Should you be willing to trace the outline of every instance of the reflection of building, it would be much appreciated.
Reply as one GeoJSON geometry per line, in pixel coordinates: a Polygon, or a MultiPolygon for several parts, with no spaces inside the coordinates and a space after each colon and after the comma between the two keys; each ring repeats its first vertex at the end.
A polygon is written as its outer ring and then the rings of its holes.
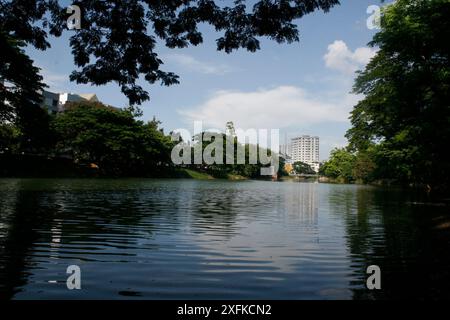
{"type": "Polygon", "coordinates": [[[54,114],[58,112],[64,112],[64,107],[67,102],[78,102],[83,101],[96,102],[100,102],[95,94],[84,94],[62,93],[55,93],[43,90],[41,93],[43,98],[41,103],[41,107],[47,108],[48,112],[54,114]]]}
{"type": "Polygon", "coordinates": [[[295,217],[304,225],[309,226],[313,225],[316,226],[318,222],[318,191],[317,189],[319,185],[314,183],[294,183],[291,187],[285,194],[286,198],[285,202],[288,210],[288,214],[295,217]]]}
{"type": "Polygon", "coordinates": [[[311,166],[314,171],[318,172],[319,168],[319,136],[312,136],[305,135],[291,139],[290,150],[290,155],[294,163],[298,161],[303,162],[311,166]]]}

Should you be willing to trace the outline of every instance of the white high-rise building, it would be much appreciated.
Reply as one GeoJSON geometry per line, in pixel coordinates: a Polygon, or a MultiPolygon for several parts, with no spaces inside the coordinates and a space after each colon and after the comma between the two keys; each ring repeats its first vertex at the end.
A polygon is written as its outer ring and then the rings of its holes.
{"type": "Polygon", "coordinates": [[[291,140],[290,153],[293,162],[301,161],[308,164],[318,173],[319,167],[319,136],[312,136],[304,135],[299,137],[293,138],[291,140]]]}

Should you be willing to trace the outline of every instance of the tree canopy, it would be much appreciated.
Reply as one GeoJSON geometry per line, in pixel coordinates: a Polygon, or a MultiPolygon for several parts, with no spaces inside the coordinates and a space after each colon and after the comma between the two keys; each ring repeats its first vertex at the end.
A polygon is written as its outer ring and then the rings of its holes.
{"type": "Polygon", "coordinates": [[[330,159],[323,164],[320,169],[320,174],[347,182],[354,181],[352,171],[355,161],[355,156],[344,148],[337,148],[331,151],[330,159]]]}
{"type": "Polygon", "coordinates": [[[23,49],[25,42],[17,39],[9,35],[0,27],[0,118],[0,122],[8,122],[15,121],[19,122],[28,121],[26,111],[38,108],[41,100],[40,91],[44,86],[42,82],[42,78],[39,74],[39,69],[33,65],[33,61],[25,54],[23,49]]]}
{"type": "Polygon", "coordinates": [[[297,174],[316,174],[316,173],[309,164],[299,161],[295,162],[294,161],[293,168],[297,174]]]}
{"type": "MultiPolygon", "coordinates": [[[[191,147],[191,168],[204,171],[214,177],[223,178],[233,176],[237,176],[253,178],[263,178],[261,175],[261,168],[270,166],[261,162],[261,155],[272,156],[271,150],[266,148],[260,148],[259,144],[255,145],[248,143],[240,143],[237,137],[233,135],[234,129],[232,121],[226,123],[227,133],[207,132],[203,132],[192,137],[193,145],[197,144],[201,144],[202,159],[201,164],[195,164],[195,146],[191,147]],[[216,160],[215,163],[206,163],[205,159],[205,155],[209,155],[216,160]],[[242,159],[244,163],[240,163],[239,158],[239,152],[242,152],[242,159]],[[226,154],[229,146],[233,153],[226,154]],[[218,143],[214,144],[217,138],[218,143]],[[222,149],[219,152],[218,148],[222,149]]],[[[284,163],[280,162],[278,173],[280,176],[286,174],[282,171],[284,163]]]]}
{"type": "Polygon", "coordinates": [[[55,149],[57,153],[68,153],[76,162],[89,164],[94,162],[104,174],[115,175],[154,175],[156,170],[161,170],[170,165],[170,151],[173,145],[169,136],[164,135],[163,131],[158,128],[159,122],[155,120],[145,123],[136,119],[132,111],[128,110],[120,110],[98,103],[78,102],[67,105],[65,112],[56,116],[52,123],[57,143],[55,149]]]}
{"type": "Polygon", "coordinates": [[[450,157],[447,148],[450,143],[450,49],[448,38],[450,40],[450,2],[446,0],[397,0],[394,4],[387,6],[383,13],[381,31],[376,34],[370,44],[379,48],[377,54],[357,77],[354,86],[354,92],[365,96],[355,107],[351,114],[352,127],[347,134],[351,149],[364,152],[375,147],[379,173],[382,178],[394,178],[403,182],[443,186],[449,183],[450,157]]]}
{"type": "MultiPolygon", "coordinates": [[[[162,61],[155,50],[158,38],[169,48],[181,48],[202,43],[203,37],[199,27],[202,24],[209,24],[221,35],[216,39],[217,49],[229,53],[240,47],[253,52],[260,49],[260,37],[265,37],[280,42],[291,42],[299,40],[299,32],[294,20],[316,10],[327,11],[340,1],[334,0],[257,1],[252,7],[242,0],[236,0],[227,4],[212,0],[108,0],[104,1],[90,0],[73,2],[81,8],[81,29],[74,32],[70,39],[70,44],[76,68],[69,77],[72,81],[102,85],[111,82],[116,82],[132,104],[139,104],[149,99],[149,93],[136,82],[141,77],[148,83],[160,82],[164,85],[170,85],[178,82],[178,76],[171,72],[161,70],[162,61]]],[[[60,36],[66,27],[66,19],[70,16],[57,0],[0,0],[0,32],[26,44],[41,50],[49,49],[48,35],[60,36]]],[[[2,72],[0,78],[6,78],[2,72]]]]}

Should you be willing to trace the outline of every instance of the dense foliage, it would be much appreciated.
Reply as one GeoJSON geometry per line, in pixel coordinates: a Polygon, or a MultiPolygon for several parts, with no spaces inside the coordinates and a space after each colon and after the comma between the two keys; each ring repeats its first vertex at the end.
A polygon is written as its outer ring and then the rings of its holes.
{"type": "MultiPolygon", "coordinates": [[[[42,116],[42,111],[39,106],[41,99],[40,91],[43,87],[42,78],[38,73],[39,69],[33,66],[33,61],[24,53],[23,48],[26,42],[15,39],[0,29],[0,125],[14,122],[21,130],[24,141],[34,138],[43,131],[36,129],[42,116]]],[[[5,143],[0,140],[0,144],[5,143]]]]}
{"type": "MultiPolygon", "coordinates": [[[[176,141],[172,134],[167,135],[159,128],[160,122],[155,119],[146,123],[137,119],[142,114],[140,110],[132,107],[122,110],[95,102],[68,102],[64,108],[64,112],[50,116],[45,109],[40,109],[40,128],[46,128],[32,139],[24,140],[22,130],[12,123],[0,125],[0,155],[10,155],[9,159],[18,159],[26,164],[26,158],[51,160],[60,163],[64,162],[68,164],[68,170],[73,167],[79,169],[81,174],[101,176],[177,177],[187,177],[181,168],[203,172],[218,178],[257,178],[261,176],[260,169],[265,166],[260,163],[248,164],[254,148],[258,158],[261,151],[270,156],[271,151],[247,144],[241,145],[235,136],[215,133],[216,139],[222,139],[223,156],[222,163],[206,163],[205,154],[215,157],[216,148],[214,144],[215,138],[203,137],[212,134],[205,132],[192,138],[192,144],[187,144],[191,157],[183,166],[175,166],[171,158],[174,147],[179,144],[184,145],[183,141],[176,141]],[[197,164],[194,157],[196,145],[201,145],[201,162],[197,164]],[[245,163],[239,164],[237,160],[239,147],[244,151],[245,163]],[[233,145],[234,151],[229,160],[226,154],[227,143],[233,145]]],[[[13,168],[13,172],[20,172],[19,168],[13,168]]],[[[62,166],[62,175],[66,174],[62,166]]],[[[7,175],[8,169],[2,171],[7,175]]],[[[282,168],[278,174],[283,174],[282,168]]]]}
{"type": "Polygon", "coordinates": [[[316,173],[309,164],[299,161],[298,162],[294,162],[293,166],[293,170],[298,174],[316,174],[316,173]]]}
{"type": "Polygon", "coordinates": [[[7,153],[13,153],[17,152],[19,147],[20,131],[14,125],[10,124],[0,124],[0,152],[7,153]]]}
{"type": "MultiPolygon", "coordinates": [[[[263,178],[261,175],[261,168],[270,166],[270,164],[262,164],[259,157],[263,154],[268,156],[272,155],[272,151],[258,146],[260,145],[243,144],[238,141],[237,137],[231,134],[216,133],[210,132],[204,132],[194,136],[191,148],[191,163],[190,168],[205,172],[214,177],[221,178],[233,177],[258,178],[263,178]],[[200,165],[195,163],[195,144],[201,144],[201,151],[204,157],[200,165]],[[216,163],[210,164],[205,162],[205,155],[210,155],[216,158],[216,152],[221,144],[222,154],[217,154],[216,163]],[[239,162],[239,148],[244,156],[239,162]],[[233,152],[227,155],[227,148],[232,148],[233,152]],[[214,145],[217,138],[219,143],[214,145]]],[[[286,175],[283,170],[284,162],[280,162],[279,166],[278,175],[286,175]]],[[[233,125],[230,121],[228,124],[233,125]]],[[[270,176],[265,178],[271,178],[270,176]]]]}
{"type": "Polygon", "coordinates": [[[66,107],[66,111],[56,116],[53,122],[53,127],[57,137],[55,149],[58,153],[67,153],[77,162],[88,164],[93,163],[101,169],[103,173],[117,175],[154,175],[170,167],[170,152],[172,144],[170,137],[165,135],[163,131],[158,129],[159,123],[155,120],[145,123],[136,119],[130,110],[120,110],[97,103],[73,103],[66,107]]]}
{"type": "Polygon", "coordinates": [[[327,161],[320,167],[319,174],[335,179],[341,182],[357,182],[362,183],[373,182],[377,176],[377,167],[373,160],[374,154],[369,151],[363,152],[351,152],[346,148],[338,148],[331,150],[330,159],[327,161]]]}
{"type": "Polygon", "coordinates": [[[379,48],[377,54],[357,77],[354,86],[354,92],[365,96],[354,108],[351,114],[352,128],[346,133],[350,143],[347,150],[335,150],[321,171],[326,175],[352,181],[359,179],[365,181],[385,180],[401,183],[427,186],[432,189],[448,188],[450,176],[450,153],[446,150],[450,142],[450,48],[448,39],[450,39],[450,2],[446,0],[397,0],[394,4],[387,6],[383,14],[380,32],[375,35],[371,45],[379,48]]]}

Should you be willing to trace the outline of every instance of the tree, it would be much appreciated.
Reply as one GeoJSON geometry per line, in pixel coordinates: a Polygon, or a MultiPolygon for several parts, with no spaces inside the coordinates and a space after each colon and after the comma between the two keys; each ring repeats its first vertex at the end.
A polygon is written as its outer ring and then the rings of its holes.
{"type": "MultiPolygon", "coordinates": [[[[252,52],[260,49],[259,37],[267,37],[280,43],[298,41],[299,37],[298,29],[293,21],[319,9],[326,11],[338,4],[337,0],[258,1],[251,8],[242,0],[235,0],[230,6],[211,0],[109,0],[105,1],[86,0],[74,2],[82,11],[81,29],[76,31],[70,38],[70,44],[77,69],[72,72],[70,79],[79,83],[89,83],[97,85],[103,85],[110,82],[116,82],[132,104],[139,104],[149,99],[149,93],[136,83],[139,78],[143,78],[148,83],[160,82],[164,85],[170,85],[178,82],[178,78],[175,74],[161,70],[162,61],[154,50],[158,39],[162,40],[168,48],[181,48],[202,43],[203,38],[198,26],[202,24],[209,24],[222,35],[216,40],[218,49],[229,53],[238,48],[244,48],[252,52]]],[[[60,36],[66,27],[66,20],[69,15],[55,0],[1,0],[0,5],[0,31],[40,50],[46,50],[50,45],[47,40],[48,35],[60,36]]],[[[34,70],[35,78],[38,71],[34,70]]]]}
{"type": "Polygon", "coordinates": [[[375,161],[375,155],[376,157],[375,149],[369,149],[363,152],[358,152],[355,157],[352,172],[352,180],[358,181],[364,183],[372,182],[376,178],[375,171],[377,167],[375,161]]]}
{"type": "Polygon", "coordinates": [[[353,169],[356,157],[352,153],[348,151],[344,148],[331,150],[330,159],[324,163],[320,170],[320,174],[329,177],[336,179],[342,180],[345,182],[350,182],[354,180],[353,175],[353,169]]]}
{"type": "Polygon", "coordinates": [[[25,42],[16,39],[10,36],[0,28],[0,46],[1,50],[0,57],[0,123],[11,122],[15,122],[20,123],[27,120],[27,111],[31,109],[38,109],[42,98],[39,92],[44,86],[42,82],[42,78],[38,73],[39,69],[33,65],[32,60],[24,53],[23,49],[25,42]]]}
{"type": "Polygon", "coordinates": [[[0,124],[0,153],[13,153],[17,151],[19,147],[20,135],[20,131],[13,124],[9,123],[7,124],[0,124]]]}
{"type": "Polygon", "coordinates": [[[393,4],[388,6],[383,13],[381,31],[375,35],[370,45],[379,47],[377,54],[358,76],[354,85],[354,92],[366,96],[354,108],[351,114],[352,127],[347,134],[352,150],[366,151],[373,143],[378,145],[377,161],[378,171],[383,174],[382,178],[392,178],[410,183],[427,184],[431,186],[449,186],[450,157],[447,149],[450,144],[450,48],[448,40],[450,36],[450,2],[446,0],[398,0],[393,4]]]}
{"type": "Polygon", "coordinates": [[[145,123],[135,120],[133,113],[128,110],[120,110],[97,103],[82,102],[68,104],[66,112],[58,115],[54,121],[54,125],[58,140],[57,146],[59,153],[67,153],[71,155],[76,163],[84,164],[95,163],[103,173],[111,175],[151,175],[157,171],[161,171],[170,164],[170,151],[172,147],[171,140],[158,128],[159,122],[155,120],[145,123]]]}
{"type": "Polygon", "coordinates": [[[292,165],[290,163],[286,163],[286,159],[283,157],[279,155],[279,165],[277,174],[278,178],[288,176],[293,169],[292,165]]]}
{"type": "MultiPolygon", "coordinates": [[[[252,178],[261,178],[261,168],[270,166],[261,162],[261,154],[265,154],[270,157],[272,153],[270,149],[260,148],[259,145],[252,145],[248,143],[243,144],[239,142],[237,136],[233,135],[207,131],[197,134],[192,137],[193,146],[191,148],[191,163],[195,163],[195,158],[194,154],[197,146],[201,146],[202,162],[198,164],[194,164],[192,168],[203,170],[214,177],[223,178],[233,175],[242,176],[252,178]],[[233,145],[233,152],[227,160],[227,145],[233,145]],[[205,158],[205,154],[214,158],[214,163],[206,163],[205,158]],[[216,151],[221,147],[222,158],[218,153],[216,159],[216,151]],[[243,158],[238,160],[238,155],[242,152],[243,158]],[[215,139],[218,139],[218,144],[215,143],[215,139]],[[257,163],[250,163],[254,160],[257,163]]],[[[284,160],[279,160],[283,167],[279,166],[277,174],[280,176],[288,174],[284,170],[284,160]]],[[[227,122],[227,133],[233,132],[234,128],[231,122],[227,122]]]]}
{"type": "MultiPolygon", "coordinates": [[[[33,61],[24,53],[23,48],[25,45],[25,41],[20,41],[6,34],[0,28],[0,48],[2,48],[0,56],[0,124],[14,124],[16,129],[20,131],[20,136],[15,136],[20,138],[20,142],[16,147],[21,149],[26,152],[40,152],[49,148],[52,143],[52,134],[49,127],[50,120],[46,110],[44,110],[39,106],[42,100],[41,91],[45,85],[42,82],[42,78],[38,73],[39,69],[33,65],[33,61]]],[[[0,137],[0,139],[10,139],[6,137],[0,137]]],[[[0,145],[6,143],[0,141],[0,145]]]]}
{"type": "Polygon", "coordinates": [[[300,161],[293,163],[293,168],[297,174],[316,174],[316,173],[309,164],[300,161]]]}

